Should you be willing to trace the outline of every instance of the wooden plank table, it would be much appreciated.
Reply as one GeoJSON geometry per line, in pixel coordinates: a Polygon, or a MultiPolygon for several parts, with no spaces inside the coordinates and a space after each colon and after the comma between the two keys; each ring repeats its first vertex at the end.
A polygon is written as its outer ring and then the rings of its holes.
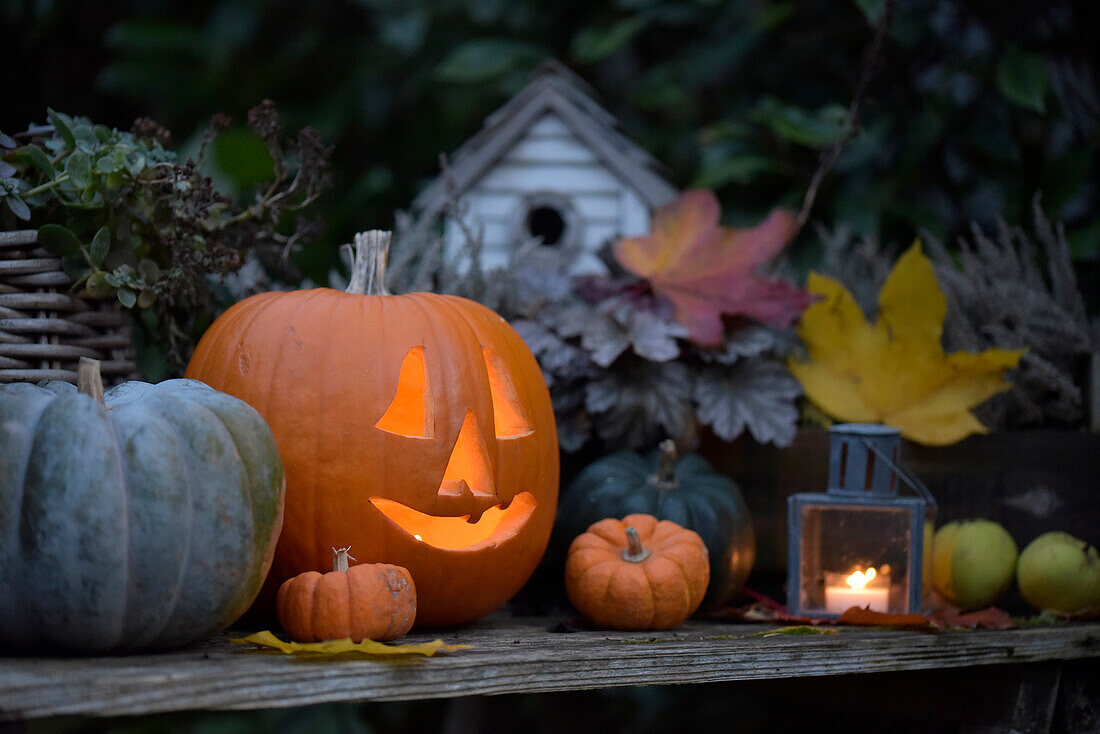
{"type": "MultiPolygon", "coordinates": [[[[929,633],[843,628],[836,634],[758,636],[777,627],[691,621],[670,632],[625,633],[604,631],[550,632],[561,618],[515,618],[497,614],[470,627],[438,635],[447,643],[470,644],[473,648],[431,658],[344,659],[315,662],[230,645],[227,634],[180,651],[107,657],[0,657],[0,721],[66,715],[128,715],[191,709],[241,709],[283,707],[334,701],[386,701],[494,694],[570,691],[624,686],[780,679],[958,668],[1100,658],[1100,622],[999,631],[929,633]]],[[[405,638],[409,642],[423,642],[437,636],[418,633],[405,638]]]]}

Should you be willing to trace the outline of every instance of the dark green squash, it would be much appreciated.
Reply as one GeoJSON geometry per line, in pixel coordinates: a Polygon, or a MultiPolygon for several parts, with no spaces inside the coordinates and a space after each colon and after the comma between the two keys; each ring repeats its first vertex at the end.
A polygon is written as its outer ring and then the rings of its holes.
{"type": "Polygon", "coordinates": [[[618,518],[637,513],[649,514],[693,530],[702,537],[710,556],[710,584],[702,607],[713,608],[725,604],[742,588],[751,570],[755,555],[755,536],[748,510],[737,486],[728,478],[715,472],[706,460],[694,454],[677,459],[675,443],[665,440],[657,451],[645,457],[632,452],[619,452],[596,461],[581,471],[570,484],[562,501],[555,532],[566,546],[593,523],[606,518],[618,518]]]}
{"type": "Polygon", "coordinates": [[[285,486],[283,467],[272,433],[258,413],[242,401],[193,380],[172,380],[155,385],[128,381],[104,394],[96,366],[81,362],[81,391],[66,383],[0,385],[0,646],[93,652],[182,645],[228,626],[250,606],[268,572],[281,525],[285,486]]]}

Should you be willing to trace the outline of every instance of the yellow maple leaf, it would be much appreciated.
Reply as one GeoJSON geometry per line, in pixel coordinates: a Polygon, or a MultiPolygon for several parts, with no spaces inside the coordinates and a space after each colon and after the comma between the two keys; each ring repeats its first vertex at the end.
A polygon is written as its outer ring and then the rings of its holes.
{"type": "Polygon", "coordinates": [[[354,655],[370,656],[389,655],[419,655],[431,657],[440,652],[452,652],[463,649],[469,649],[469,645],[453,644],[449,645],[438,639],[426,643],[393,645],[370,640],[366,640],[356,643],[347,638],[313,643],[288,642],[281,640],[269,631],[265,630],[242,638],[230,638],[231,643],[239,645],[253,645],[259,647],[278,650],[284,653],[312,656],[337,655],[341,656],[354,655]]]}
{"type": "Polygon", "coordinates": [[[1003,374],[1017,365],[1025,350],[989,349],[979,353],[957,352],[946,355],[940,342],[947,305],[929,260],[922,254],[919,241],[900,257],[879,294],[878,321],[871,326],[849,292],[836,280],[811,272],[807,290],[823,298],[805,310],[796,331],[807,347],[809,362],[790,360],[787,367],[801,383],[808,398],[825,413],[840,421],[884,423],[899,429],[906,438],[926,445],[944,445],[956,442],[971,434],[988,431],[969,410],[1010,386],[1003,374]]]}

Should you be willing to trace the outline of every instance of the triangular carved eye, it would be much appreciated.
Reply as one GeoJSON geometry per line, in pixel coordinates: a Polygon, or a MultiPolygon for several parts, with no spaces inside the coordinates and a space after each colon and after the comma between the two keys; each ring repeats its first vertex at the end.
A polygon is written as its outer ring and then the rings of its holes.
{"type": "Polygon", "coordinates": [[[500,357],[495,352],[482,348],[487,368],[494,410],[495,432],[498,439],[518,438],[533,433],[533,427],[526,417],[511,379],[500,357]]]}
{"type": "Polygon", "coordinates": [[[434,422],[433,403],[430,385],[427,379],[425,359],[423,346],[414,346],[408,352],[401,364],[396,393],[388,408],[376,424],[377,428],[396,435],[418,438],[431,438],[434,434],[434,422]]]}

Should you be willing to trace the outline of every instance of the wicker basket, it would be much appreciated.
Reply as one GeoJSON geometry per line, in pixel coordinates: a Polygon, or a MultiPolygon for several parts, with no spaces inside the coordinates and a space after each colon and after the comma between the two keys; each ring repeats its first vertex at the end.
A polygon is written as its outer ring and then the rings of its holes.
{"type": "Polygon", "coordinates": [[[0,232],[0,382],[36,382],[46,379],[59,379],[76,383],[78,358],[84,356],[100,360],[104,383],[114,384],[137,376],[129,317],[115,300],[94,300],[70,294],[69,289],[73,282],[61,269],[60,260],[37,246],[37,233],[33,230],[0,232]]]}

